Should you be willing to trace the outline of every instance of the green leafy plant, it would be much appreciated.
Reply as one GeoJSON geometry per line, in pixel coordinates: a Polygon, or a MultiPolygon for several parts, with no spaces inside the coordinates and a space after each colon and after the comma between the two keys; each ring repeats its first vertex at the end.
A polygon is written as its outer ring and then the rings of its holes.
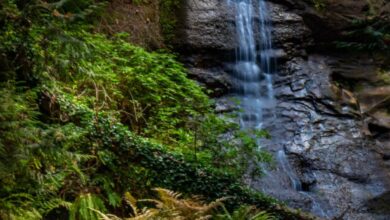
{"type": "Polygon", "coordinates": [[[242,130],[238,124],[233,122],[233,118],[231,118],[227,115],[224,117],[218,116],[214,114],[207,114],[197,120],[190,121],[194,130],[194,134],[192,150],[194,152],[188,152],[189,155],[194,154],[193,159],[198,162],[210,164],[222,170],[236,175],[239,177],[250,170],[251,175],[262,175],[261,164],[266,163],[272,163],[272,156],[260,148],[258,140],[262,138],[270,138],[269,134],[265,131],[252,129],[248,130],[242,130]],[[251,170],[250,167],[254,164],[259,165],[251,170]]]}
{"type": "Polygon", "coordinates": [[[224,208],[225,214],[220,214],[216,216],[216,219],[220,219],[237,220],[272,220],[277,219],[265,211],[258,211],[255,207],[247,206],[242,206],[230,213],[225,209],[224,208]]]}
{"type": "Polygon", "coordinates": [[[99,215],[93,210],[100,210],[101,212],[105,212],[106,208],[102,199],[101,199],[96,195],[89,193],[85,194],[80,195],[72,205],[70,211],[70,220],[76,220],[80,219],[91,220],[100,220],[99,215]]]}

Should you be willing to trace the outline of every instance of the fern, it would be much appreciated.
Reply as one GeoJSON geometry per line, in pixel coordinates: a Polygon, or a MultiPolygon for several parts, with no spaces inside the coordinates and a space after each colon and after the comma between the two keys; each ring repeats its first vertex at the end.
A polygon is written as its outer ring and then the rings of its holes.
{"type": "Polygon", "coordinates": [[[19,194],[14,194],[5,198],[0,199],[0,218],[6,220],[17,220],[28,219],[37,220],[42,218],[41,214],[32,206],[33,198],[32,196],[26,193],[17,193],[19,194]]]}
{"type": "Polygon", "coordinates": [[[197,219],[202,217],[207,218],[211,217],[211,213],[218,207],[222,205],[222,201],[226,199],[226,198],[219,199],[211,203],[207,204],[202,203],[202,202],[195,199],[180,199],[181,194],[165,189],[161,188],[157,188],[154,190],[158,193],[160,202],[156,200],[157,206],[160,210],[173,211],[174,213],[178,213],[178,215],[182,216],[186,219],[197,219]]]}
{"type": "MultiPolygon", "coordinates": [[[[125,192],[124,199],[128,205],[132,208],[133,212],[133,216],[129,218],[125,218],[126,220],[163,219],[175,219],[179,220],[183,219],[190,220],[210,219],[216,209],[222,205],[222,201],[226,199],[226,198],[216,200],[216,201],[206,204],[194,198],[192,199],[182,199],[181,194],[166,189],[160,188],[154,188],[158,195],[158,199],[146,199],[138,200],[132,196],[129,192],[125,192]],[[144,202],[153,203],[155,206],[155,208],[145,208],[140,210],[137,205],[140,202],[144,202]]],[[[121,219],[114,215],[107,214],[103,214],[102,212],[95,210],[103,219],[108,220],[116,220],[121,219]]]]}
{"type": "Polygon", "coordinates": [[[98,210],[102,212],[106,212],[107,210],[102,199],[99,196],[89,193],[81,195],[80,195],[72,205],[70,209],[70,220],[99,220],[99,216],[97,212],[93,210],[98,210]]]}
{"type": "Polygon", "coordinates": [[[53,197],[55,198],[45,200],[39,204],[40,206],[40,213],[46,214],[53,210],[57,208],[63,207],[67,209],[67,210],[71,209],[72,205],[73,205],[72,203],[59,198],[53,197]]]}
{"type": "MultiPolygon", "coordinates": [[[[158,195],[158,199],[146,199],[138,200],[133,197],[129,192],[125,193],[124,199],[133,211],[133,217],[123,219],[126,220],[151,220],[158,219],[191,220],[212,219],[245,220],[272,220],[277,219],[265,211],[258,211],[255,207],[249,206],[242,206],[230,214],[223,205],[223,201],[228,198],[222,198],[208,204],[204,203],[199,200],[194,198],[190,199],[182,199],[181,194],[173,191],[161,188],[154,188],[158,195]],[[144,208],[143,210],[139,210],[137,204],[140,202],[146,202],[155,204],[156,208],[144,208]],[[223,214],[217,214],[221,209],[221,206],[225,213],[223,214]]],[[[105,214],[97,210],[93,210],[97,213],[105,220],[123,220],[120,218],[111,214],[105,214]]]]}
{"type": "Polygon", "coordinates": [[[250,206],[241,206],[236,210],[232,213],[230,213],[223,207],[225,212],[226,213],[217,215],[216,219],[241,220],[273,220],[277,219],[270,214],[265,211],[259,211],[255,209],[257,208],[250,206]]]}

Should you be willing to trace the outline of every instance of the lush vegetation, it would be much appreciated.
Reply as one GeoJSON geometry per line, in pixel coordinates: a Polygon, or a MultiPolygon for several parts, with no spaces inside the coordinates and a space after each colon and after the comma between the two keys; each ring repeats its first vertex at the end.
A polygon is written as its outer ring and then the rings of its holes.
{"type": "Polygon", "coordinates": [[[175,34],[174,30],[177,26],[178,18],[177,19],[177,14],[174,12],[177,12],[181,5],[181,1],[179,0],[163,0],[161,1],[160,2],[160,12],[161,10],[160,17],[160,21],[162,33],[165,39],[167,45],[170,45],[171,40],[175,38],[175,34]]]}
{"type": "MultiPolygon", "coordinates": [[[[125,200],[130,206],[133,213],[133,217],[125,219],[190,219],[188,220],[197,219],[209,219],[214,217],[216,219],[224,219],[237,220],[241,219],[260,220],[270,220],[275,218],[266,212],[253,212],[256,208],[248,206],[243,206],[231,214],[226,209],[223,204],[223,200],[226,200],[226,198],[219,199],[208,204],[205,203],[196,198],[188,199],[182,199],[181,194],[161,188],[156,188],[155,190],[158,194],[159,199],[154,199],[136,200],[128,191],[125,195],[125,200]],[[156,207],[154,208],[147,208],[139,209],[138,204],[144,202],[154,203],[156,207]],[[222,208],[225,212],[224,214],[212,215],[216,208],[222,208]]],[[[110,214],[98,213],[106,220],[120,220],[121,218],[110,214]]]]}
{"type": "MultiPolygon", "coordinates": [[[[105,213],[112,213],[120,217],[138,214],[128,195],[138,198],[156,198],[153,187],[162,187],[180,192],[185,196],[200,195],[207,202],[220,198],[229,197],[224,203],[227,210],[246,204],[269,210],[274,216],[294,219],[296,215],[279,208],[276,201],[244,187],[241,180],[251,165],[271,162],[270,155],[259,150],[254,138],[268,136],[264,131],[242,132],[236,124],[212,113],[212,104],[201,87],[187,78],[185,68],[175,60],[175,56],[166,52],[148,52],[125,41],[127,33],[119,33],[109,37],[102,33],[96,33],[94,26],[99,16],[104,12],[106,1],[78,0],[42,1],[5,0],[0,2],[0,198],[0,219],[72,219],[87,220],[112,216],[105,213]]],[[[248,219],[268,219],[272,217],[264,212],[256,215],[252,208],[244,207],[231,214],[220,207],[212,210],[213,216],[224,215],[228,219],[234,219],[242,213],[248,213],[248,219]]],[[[176,207],[170,207],[171,212],[177,213],[176,207]]],[[[173,2],[164,4],[171,9],[173,2]]],[[[262,171],[250,169],[257,174],[262,171]]],[[[201,214],[210,214],[209,210],[201,214]]]]}
{"type": "Polygon", "coordinates": [[[376,16],[361,20],[355,20],[353,21],[350,29],[342,33],[343,37],[342,41],[335,42],[339,48],[356,50],[359,51],[372,51],[389,52],[390,48],[390,25],[388,19],[383,18],[380,16],[376,16]]]}

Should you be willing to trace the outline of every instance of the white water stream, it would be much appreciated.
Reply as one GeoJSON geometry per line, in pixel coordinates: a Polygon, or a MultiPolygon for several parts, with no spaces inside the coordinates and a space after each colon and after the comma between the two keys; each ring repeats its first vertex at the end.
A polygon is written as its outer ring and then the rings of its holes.
{"type": "MultiPolygon", "coordinates": [[[[236,31],[238,43],[238,47],[236,51],[236,60],[233,77],[235,79],[234,94],[240,101],[241,111],[239,115],[240,123],[243,129],[254,128],[260,129],[264,127],[264,121],[276,120],[275,111],[275,102],[273,84],[273,76],[275,73],[276,63],[272,56],[273,47],[272,44],[272,25],[270,19],[267,3],[263,0],[228,0],[228,5],[235,8],[236,16],[236,31]],[[255,22],[255,16],[259,22],[255,22]]],[[[302,191],[301,183],[292,168],[284,150],[280,148],[277,152],[276,158],[281,171],[285,173],[291,183],[291,190],[299,191],[303,195],[312,201],[311,211],[320,216],[327,217],[320,205],[310,193],[302,191]]],[[[277,178],[276,176],[271,178],[277,178]]]]}

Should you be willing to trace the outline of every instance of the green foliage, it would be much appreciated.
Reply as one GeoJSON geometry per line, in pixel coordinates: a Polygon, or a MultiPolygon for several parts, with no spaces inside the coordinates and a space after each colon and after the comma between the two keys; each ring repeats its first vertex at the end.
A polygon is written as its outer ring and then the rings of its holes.
{"type": "Polygon", "coordinates": [[[217,215],[216,219],[238,220],[272,220],[277,219],[265,211],[257,211],[255,207],[247,206],[241,206],[237,209],[233,211],[235,212],[229,213],[225,208],[225,214],[223,214],[217,215]]]}
{"type": "MultiPolygon", "coordinates": [[[[241,220],[271,220],[275,219],[268,213],[264,211],[257,211],[255,207],[245,206],[241,206],[231,214],[226,209],[222,203],[230,198],[224,198],[218,199],[208,204],[202,201],[197,198],[183,199],[180,193],[178,193],[162,188],[156,188],[155,190],[158,194],[158,199],[146,199],[138,200],[132,196],[129,192],[125,193],[124,199],[132,210],[132,217],[128,218],[123,218],[128,220],[135,219],[141,220],[166,219],[218,219],[241,220]],[[154,206],[141,209],[138,208],[140,203],[152,203],[154,206]],[[220,214],[222,210],[226,214],[220,214]]],[[[120,220],[123,219],[111,214],[105,214],[96,210],[97,213],[105,220],[120,220]]]]}
{"type": "Polygon", "coordinates": [[[110,159],[105,162],[112,165],[105,169],[113,169],[107,172],[108,179],[124,178],[118,182],[127,183],[122,186],[116,185],[116,187],[132,189],[137,189],[138,193],[144,192],[145,194],[137,194],[138,197],[146,197],[149,193],[148,188],[159,186],[190,194],[200,194],[210,199],[215,199],[227,196],[233,196],[235,199],[227,203],[236,205],[242,203],[254,204],[267,207],[275,202],[269,198],[265,197],[260,194],[252,193],[247,189],[238,181],[236,176],[227,173],[223,173],[211,167],[206,167],[198,163],[189,163],[185,156],[180,153],[168,153],[164,147],[146,140],[135,135],[130,132],[123,126],[105,118],[99,117],[99,123],[93,123],[90,139],[95,147],[99,143],[104,143],[100,148],[113,150],[110,159]],[[135,164],[143,168],[134,168],[135,164]],[[120,170],[115,166],[120,166],[122,170],[120,170]]]}
{"type": "Polygon", "coordinates": [[[2,219],[27,219],[25,218],[35,219],[40,218],[40,216],[60,206],[67,207],[69,203],[57,197],[57,193],[64,185],[64,180],[71,175],[78,173],[80,178],[83,179],[83,175],[80,171],[79,164],[91,157],[74,152],[68,151],[70,147],[76,147],[74,140],[80,141],[78,132],[71,124],[60,128],[56,127],[46,127],[37,121],[37,117],[36,106],[29,104],[34,102],[35,97],[33,91],[19,91],[7,83],[0,92],[0,99],[2,102],[0,114],[0,155],[1,159],[0,166],[0,176],[1,184],[0,193],[2,200],[0,206],[0,211],[2,219]]]}
{"type": "Polygon", "coordinates": [[[205,164],[212,164],[213,167],[220,168],[225,172],[228,172],[237,176],[242,176],[243,173],[247,173],[252,165],[257,164],[250,172],[251,175],[261,175],[262,171],[260,167],[262,163],[272,163],[272,156],[259,148],[259,139],[264,138],[269,138],[268,132],[261,130],[241,130],[238,124],[232,121],[234,116],[225,115],[225,117],[218,116],[214,114],[207,114],[195,120],[190,121],[194,131],[194,135],[192,148],[192,152],[188,152],[189,156],[192,154],[195,161],[205,164]]]}
{"type": "MultiPolygon", "coordinates": [[[[98,7],[99,5],[78,2],[77,7],[70,7],[73,1],[62,1],[45,6],[45,11],[40,13],[42,18],[29,18],[33,21],[22,34],[16,29],[4,30],[7,40],[1,44],[6,54],[13,54],[20,50],[20,46],[24,47],[27,55],[20,61],[23,65],[29,63],[21,77],[15,76],[26,81],[40,81],[54,98],[59,93],[71,99],[77,98],[77,103],[98,111],[109,111],[121,118],[123,123],[127,124],[133,131],[159,140],[164,143],[172,143],[177,141],[178,133],[189,133],[184,124],[189,117],[209,111],[209,105],[207,97],[196,83],[186,78],[186,72],[183,66],[175,61],[175,57],[169,54],[159,53],[149,53],[122,40],[124,33],[110,40],[102,35],[90,33],[88,26],[75,20],[85,18],[92,7],[98,7]],[[43,27],[41,23],[50,23],[43,27]]],[[[12,24],[6,18],[6,23],[12,24]]]]}
{"type": "Polygon", "coordinates": [[[30,219],[34,220],[42,218],[41,214],[35,209],[32,207],[33,200],[29,194],[25,194],[21,193],[17,194],[16,193],[1,199],[0,202],[0,215],[1,219],[8,220],[17,220],[30,219]]]}
{"type": "Polygon", "coordinates": [[[80,195],[72,205],[70,211],[70,220],[79,220],[83,219],[88,220],[100,220],[99,215],[93,210],[99,210],[103,212],[106,212],[107,210],[105,206],[103,201],[96,195],[89,193],[85,194],[80,195]]]}
{"type": "MultiPolygon", "coordinates": [[[[118,117],[134,131],[167,144],[171,144],[188,140],[187,136],[190,131],[186,126],[188,119],[197,115],[201,115],[210,111],[208,98],[196,83],[186,78],[186,72],[183,66],[176,61],[174,56],[162,53],[149,53],[122,40],[124,33],[112,39],[105,36],[88,32],[89,28],[80,22],[75,22],[74,15],[80,19],[85,18],[91,9],[100,6],[86,2],[61,1],[42,6],[45,10],[39,13],[38,18],[30,18],[33,22],[26,27],[22,33],[16,29],[4,30],[7,40],[1,44],[6,54],[13,54],[20,50],[20,46],[24,48],[26,54],[20,62],[24,65],[29,64],[24,68],[26,72],[15,77],[30,83],[40,81],[44,85],[46,92],[51,94],[51,99],[57,99],[60,94],[82,105],[95,111],[110,111],[118,117]],[[44,27],[41,23],[48,23],[44,27]]],[[[68,119],[68,115],[57,115],[57,121],[63,121],[68,119]]],[[[10,3],[9,10],[13,9],[17,6],[10,3]]],[[[7,16],[6,23],[11,24],[7,16]]],[[[44,3],[37,1],[36,5],[44,3]]]]}
{"type": "Polygon", "coordinates": [[[177,131],[181,128],[185,129],[185,122],[193,115],[209,111],[208,98],[196,83],[186,78],[185,70],[181,64],[177,63],[172,55],[157,53],[149,53],[142,49],[131,45],[118,38],[110,40],[101,35],[78,32],[68,32],[67,37],[72,40],[64,42],[53,41],[46,50],[49,55],[42,57],[46,62],[43,78],[61,84],[52,85],[53,93],[61,92],[73,96],[77,96],[80,102],[98,111],[120,111],[120,117],[123,123],[127,124],[133,131],[159,140],[168,144],[174,142],[177,131]],[[57,91],[60,87],[65,88],[61,91],[57,91]],[[67,86],[72,82],[72,88],[67,86]],[[51,68],[47,68],[48,62],[51,68]]]}
{"type": "MultiPolygon", "coordinates": [[[[228,198],[224,198],[218,199],[208,204],[198,198],[183,199],[181,194],[162,188],[154,188],[158,195],[158,199],[146,199],[138,200],[128,192],[125,193],[124,199],[132,211],[132,217],[123,219],[137,219],[141,220],[166,219],[216,219],[241,220],[272,220],[277,219],[265,211],[260,211],[251,206],[241,206],[231,213],[224,207],[223,202],[230,199],[228,198]],[[146,206],[141,209],[137,208],[141,204],[150,203],[154,205],[150,207],[146,206]]],[[[105,214],[96,210],[97,213],[105,220],[121,220],[121,218],[111,214],[105,214]]]]}
{"type": "Polygon", "coordinates": [[[34,128],[34,106],[29,106],[29,100],[31,101],[30,94],[26,93],[18,95],[14,86],[7,84],[2,84],[2,88],[0,90],[0,100],[2,104],[0,106],[0,162],[0,176],[1,181],[6,181],[13,184],[18,184],[14,182],[14,177],[10,175],[9,170],[15,170],[28,165],[21,163],[11,163],[16,161],[20,162],[24,159],[22,155],[26,153],[25,149],[33,148],[37,141],[36,135],[38,134],[38,129],[34,128]],[[13,164],[12,168],[7,166],[13,164]]]}
{"type": "MultiPolygon", "coordinates": [[[[162,188],[156,188],[155,190],[158,194],[158,199],[147,199],[137,200],[128,192],[125,193],[124,199],[131,208],[133,213],[132,217],[123,219],[136,219],[140,220],[167,219],[218,219],[241,220],[271,220],[275,219],[268,213],[264,211],[257,211],[255,207],[245,206],[241,206],[231,214],[226,209],[222,203],[230,198],[226,198],[218,199],[208,204],[196,198],[185,199],[181,198],[181,194],[162,188]],[[144,207],[143,209],[139,209],[138,207],[140,203],[152,203],[154,207],[144,207]],[[226,214],[219,214],[222,210],[226,214]]],[[[121,218],[111,214],[105,214],[99,211],[95,211],[106,220],[121,220],[121,218]]]]}
{"type": "MultiPolygon", "coordinates": [[[[54,218],[69,215],[71,219],[85,220],[98,219],[98,212],[112,211],[119,214],[125,207],[120,196],[129,191],[139,198],[152,195],[151,187],[165,187],[182,192],[186,195],[200,194],[208,201],[227,196],[234,197],[225,204],[230,208],[243,204],[249,204],[272,209],[277,202],[243,186],[240,179],[249,166],[270,161],[269,155],[259,151],[256,140],[263,132],[245,133],[236,125],[213,114],[209,100],[200,87],[186,77],[186,70],[171,54],[145,51],[124,41],[125,33],[110,37],[93,33],[91,26],[105,4],[91,0],[31,1],[17,1],[7,0],[1,2],[0,17],[0,62],[7,64],[0,72],[8,72],[0,78],[0,218],[5,220],[54,218]]],[[[172,8],[177,2],[166,1],[166,7],[172,8]]]]}
{"type": "Polygon", "coordinates": [[[160,21],[162,32],[163,35],[167,45],[170,45],[170,43],[175,37],[175,29],[178,22],[177,13],[179,12],[177,12],[181,5],[181,1],[179,0],[160,0],[160,21]]]}
{"type": "Polygon", "coordinates": [[[32,219],[36,219],[40,217],[39,213],[32,205],[33,201],[32,196],[24,192],[15,189],[22,187],[31,186],[29,183],[29,176],[22,182],[19,176],[24,176],[28,175],[29,163],[31,156],[30,149],[34,148],[38,141],[36,137],[38,130],[34,126],[34,114],[33,107],[28,105],[27,93],[18,95],[15,88],[8,84],[2,84],[0,91],[0,100],[2,104],[0,106],[0,185],[2,186],[0,190],[0,215],[1,219],[21,219],[28,216],[32,219]]]}
{"type": "Polygon", "coordinates": [[[362,51],[377,51],[388,52],[390,48],[390,25],[388,21],[379,17],[375,17],[370,19],[360,20],[355,20],[353,21],[351,30],[347,31],[343,34],[345,38],[341,41],[336,42],[336,46],[340,48],[362,51]]]}

